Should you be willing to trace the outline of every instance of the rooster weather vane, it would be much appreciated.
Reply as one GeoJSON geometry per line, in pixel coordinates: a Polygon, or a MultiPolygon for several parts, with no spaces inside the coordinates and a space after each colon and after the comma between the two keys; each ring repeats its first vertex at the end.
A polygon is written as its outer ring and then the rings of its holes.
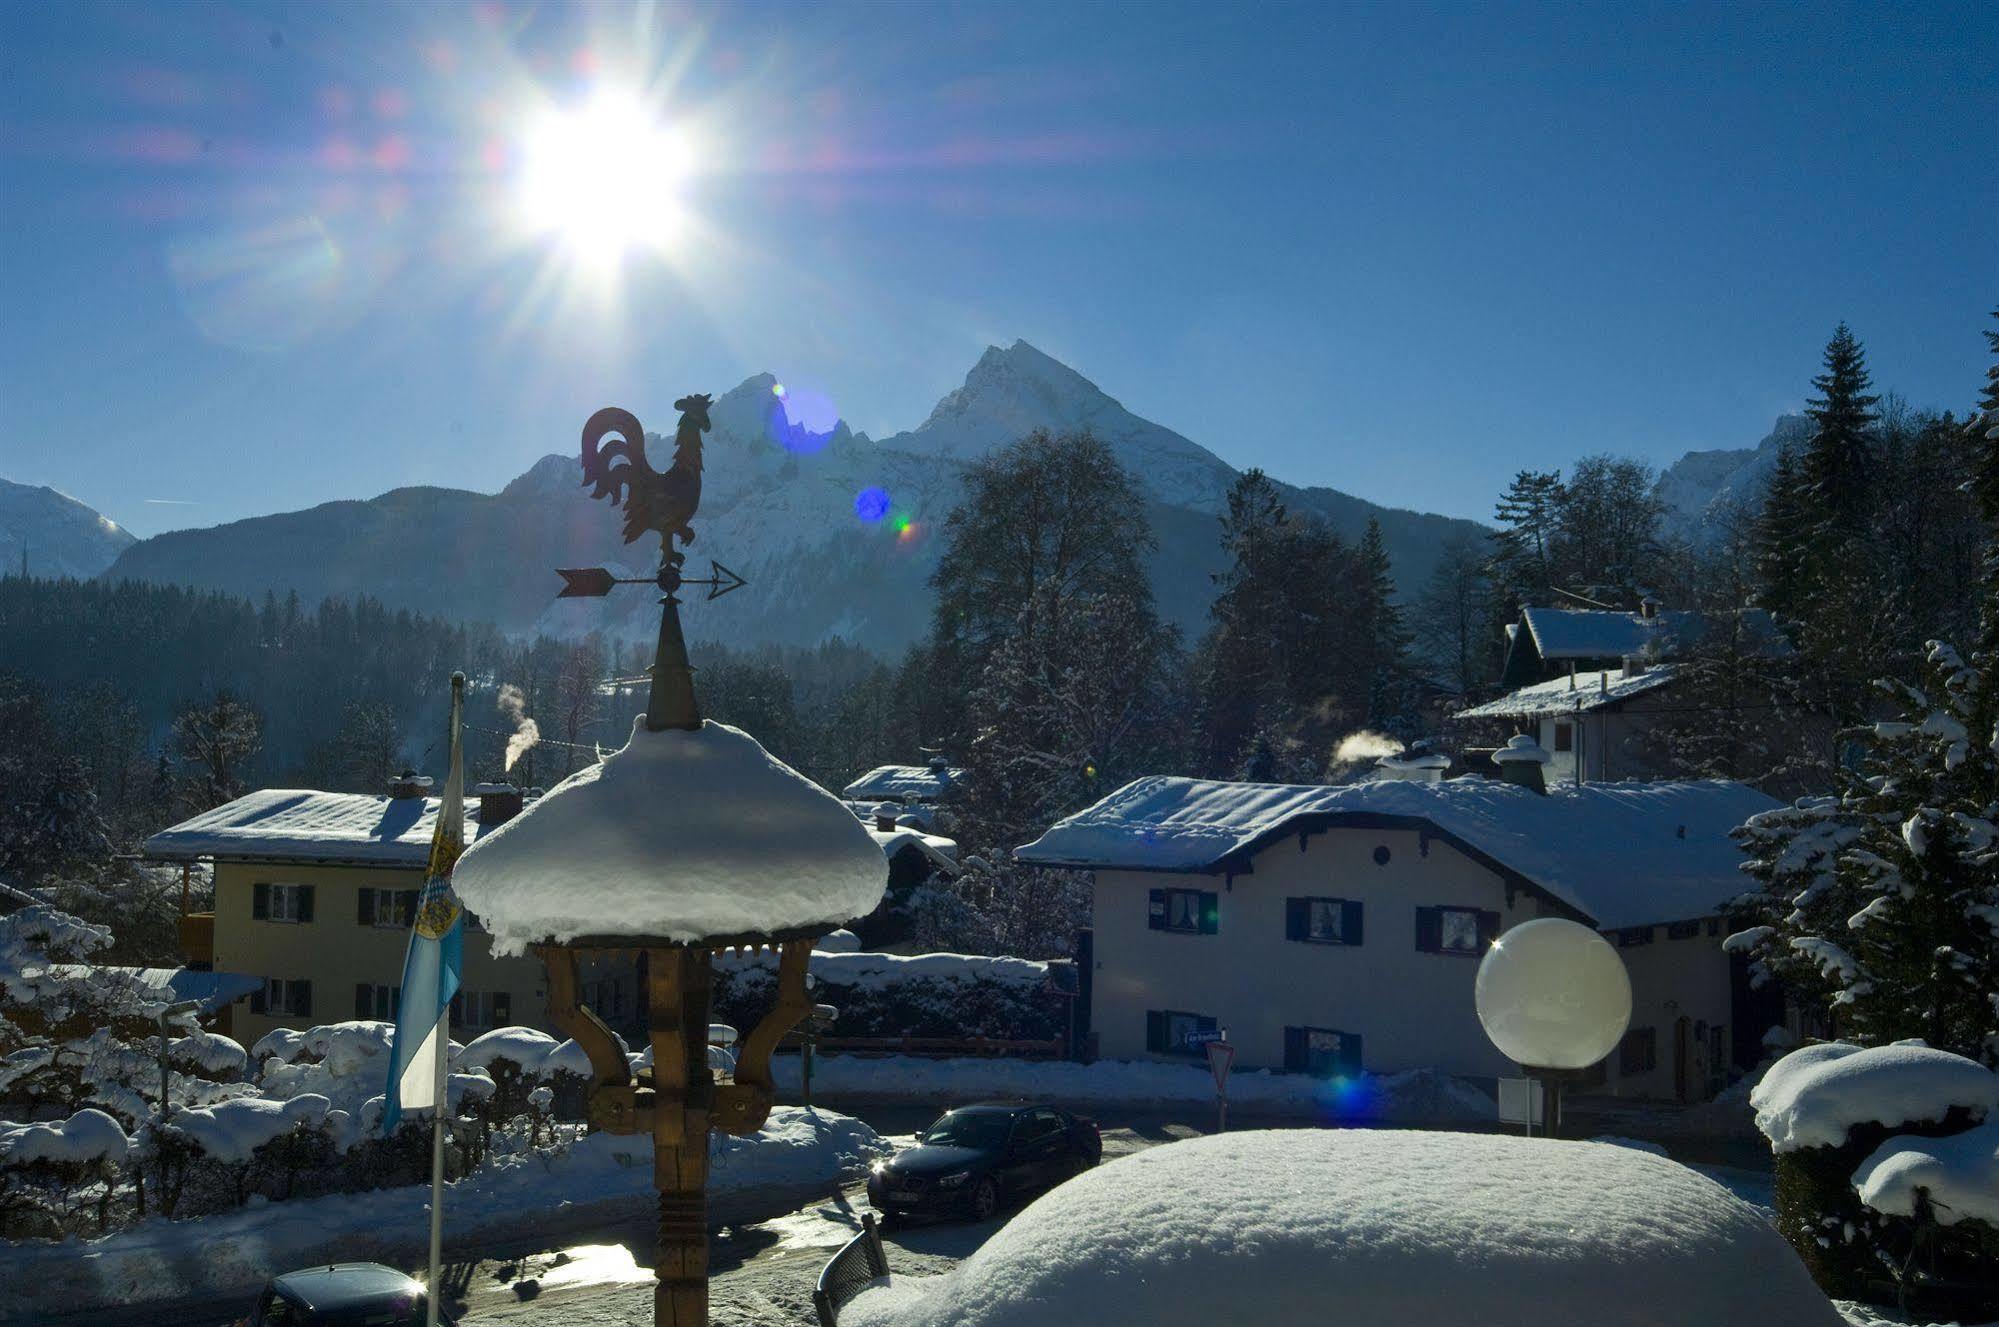
{"type": "Polygon", "coordinates": [[[662,619],[647,715],[648,728],[699,728],[701,720],[693,696],[691,672],[677,614],[677,591],[684,586],[706,585],[709,601],[742,587],[746,580],[711,557],[709,578],[689,579],[681,575],[686,554],[674,544],[690,545],[695,537],[691,524],[702,494],[702,434],[710,429],[710,395],[693,393],[674,402],[680,413],[672,462],[664,472],[654,470],[647,458],[644,430],[632,412],[616,407],[600,408],[584,424],[581,446],[583,480],[594,498],[608,498],[624,507],[624,541],[631,544],[650,530],[661,537],[661,566],[654,577],[618,577],[603,567],[557,570],[565,584],[556,597],[603,597],[619,584],[656,584],[661,590],[662,619]]]}

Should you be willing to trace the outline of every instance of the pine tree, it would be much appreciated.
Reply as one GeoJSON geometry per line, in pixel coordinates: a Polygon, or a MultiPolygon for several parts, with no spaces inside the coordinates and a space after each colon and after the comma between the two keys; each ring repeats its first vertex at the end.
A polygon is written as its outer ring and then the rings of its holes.
{"type": "Polygon", "coordinates": [[[1512,620],[1520,607],[1547,604],[1554,578],[1555,545],[1559,534],[1559,516],[1564,494],[1560,473],[1521,470],[1516,475],[1496,505],[1495,514],[1502,528],[1494,536],[1493,577],[1507,602],[1502,620],[1512,620]]]}
{"type": "Polygon", "coordinates": [[[1490,585],[1479,548],[1470,536],[1454,532],[1440,545],[1438,561],[1416,601],[1415,636],[1424,654],[1442,670],[1443,677],[1461,694],[1469,694],[1491,679],[1491,639],[1498,634],[1490,619],[1490,585]]]}
{"type": "MultiPolygon", "coordinates": [[[[1973,443],[1973,476],[1971,483],[1988,535],[1982,572],[1983,590],[1980,635],[1981,649],[1999,652],[1999,331],[1983,331],[1993,358],[1969,428],[1973,443]]],[[[1992,317],[1999,320],[1999,309],[1994,310],[1992,317]]]]}
{"type": "Polygon", "coordinates": [[[1916,1036],[1937,1047],[1999,1063],[1999,1011],[1990,995],[1999,988],[1999,883],[1991,866],[1999,850],[1999,758],[1990,739],[1999,710],[1999,680],[1990,654],[1964,662],[1948,644],[1931,642],[1918,681],[1883,684],[1901,717],[1872,726],[1861,771],[1844,775],[1843,792],[1756,816],[1739,832],[1761,889],[1750,912],[1757,925],[1730,938],[1730,948],[1751,952],[1762,975],[1776,975],[1797,996],[1818,998],[1841,1036],[1874,1045],[1916,1036]]]}
{"type": "Polygon", "coordinates": [[[1397,601],[1391,568],[1379,522],[1371,517],[1356,556],[1355,577],[1359,596],[1348,618],[1355,631],[1356,681],[1365,688],[1367,724],[1382,725],[1404,717],[1407,709],[1408,647],[1412,639],[1397,601]]]}
{"type": "Polygon", "coordinates": [[[1867,532],[1874,487],[1875,442],[1873,433],[1879,396],[1870,394],[1864,350],[1845,323],[1840,324],[1823,352],[1824,371],[1811,381],[1819,395],[1807,402],[1807,414],[1816,426],[1803,458],[1803,470],[1821,526],[1822,539],[1835,546],[1824,550],[1824,557],[1841,556],[1837,541],[1849,540],[1867,532]]]}

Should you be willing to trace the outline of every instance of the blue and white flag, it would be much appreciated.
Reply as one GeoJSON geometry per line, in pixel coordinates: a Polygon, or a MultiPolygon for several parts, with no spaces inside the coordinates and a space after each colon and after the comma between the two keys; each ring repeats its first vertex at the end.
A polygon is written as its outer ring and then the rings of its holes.
{"type": "Polygon", "coordinates": [[[445,1078],[450,1003],[460,988],[465,913],[451,890],[451,874],[464,848],[464,784],[461,739],[464,676],[453,673],[450,716],[449,773],[436,818],[430,858],[407,950],[383,1120],[384,1135],[392,1134],[405,1110],[432,1108],[438,1104],[439,1084],[445,1078]]]}

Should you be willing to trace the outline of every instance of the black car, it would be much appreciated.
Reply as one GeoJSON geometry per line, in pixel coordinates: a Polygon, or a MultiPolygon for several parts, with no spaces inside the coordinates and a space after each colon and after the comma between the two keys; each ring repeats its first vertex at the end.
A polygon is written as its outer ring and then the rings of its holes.
{"type": "MultiPolygon", "coordinates": [[[[273,1278],[266,1286],[251,1317],[246,1320],[248,1327],[422,1327],[426,1320],[426,1291],[422,1283],[392,1268],[376,1263],[341,1263],[299,1270],[273,1278]]],[[[440,1312],[439,1323],[450,1323],[453,1319],[440,1312]]]]}
{"type": "Polygon", "coordinates": [[[1045,1104],[982,1103],[949,1110],[918,1137],[916,1146],[874,1166],[867,1187],[870,1204],[888,1220],[910,1211],[961,1214],[977,1220],[989,1219],[1007,1197],[1052,1186],[1098,1164],[1102,1154],[1102,1139],[1094,1121],[1045,1104]]]}

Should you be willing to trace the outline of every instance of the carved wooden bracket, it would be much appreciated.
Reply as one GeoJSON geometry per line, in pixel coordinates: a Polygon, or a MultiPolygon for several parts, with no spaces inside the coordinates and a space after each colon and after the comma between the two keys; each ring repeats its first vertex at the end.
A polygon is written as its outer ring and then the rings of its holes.
{"type": "Polygon", "coordinates": [[[650,1085],[634,1083],[630,1067],[613,1033],[597,1013],[579,1002],[579,957],[576,951],[563,945],[534,946],[535,955],[543,962],[548,978],[548,1014],[551,1021],[575,1040],[585,1053],[592,1069],[587,1101],[589,1123],[606,1133],[629,1134],[651,1131],[654,1094],[650,1085]]]}
{"type": "Polygon", "coordinates": [[[767,1119],[774,1101],[774,1083],[770,1066],[771,1056],[783,1038],[815,1008],[805,984],[813,943],[811,938],[788,940],[780,948],[776,997],[773,1007],[744,1039],[736,1063],[733,1085],[717,1088],[714,1117],[715,1126],[737,1136],[756,1132],[767,1119]]]}

